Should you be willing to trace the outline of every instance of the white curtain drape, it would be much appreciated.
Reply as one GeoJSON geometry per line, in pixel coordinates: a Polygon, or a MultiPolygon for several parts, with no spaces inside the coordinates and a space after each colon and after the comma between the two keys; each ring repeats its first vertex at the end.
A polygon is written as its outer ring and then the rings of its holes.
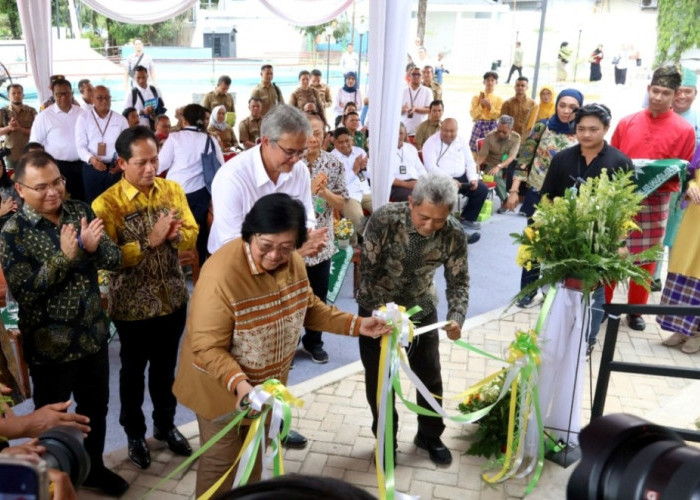
{"type": "Polygon", "coordinates": [[[402,93],[404,85],[404,77],[406,46],[412,4],[407,0],[370,0],[369,69],[370,78],[369,93],[369,123],[371,151],[369,163],[370,176],[372,181],[372,202],[375,209],[388,203],[392,180],[390,165],[397,150],[402,93]]]}
{"type": "Polygon", "coordinates": [[[313,26],[326,23],[336,18],[352,4],[353,0],[260,0],[262,4],[274,14],[292,24],[302,26],[313,26]]]}
{"type": "Polygon", "coordinates": [[[105,16],[117,21],[132,24],[148,24],[166,21],[182,13],[196,4],[198,0],[121,0],[117,1],[111,0],[80,0],[94,10],[105,16]]]}
{"type": "Polygon", "coordinates": [[[28,58],[41,103],[50,97],[50,92],[48,88],[49,78],[52,73],[52,48],[51,25],[51,1],[17,0],[18,9],[24,38],[26,42],[28,58]]]}

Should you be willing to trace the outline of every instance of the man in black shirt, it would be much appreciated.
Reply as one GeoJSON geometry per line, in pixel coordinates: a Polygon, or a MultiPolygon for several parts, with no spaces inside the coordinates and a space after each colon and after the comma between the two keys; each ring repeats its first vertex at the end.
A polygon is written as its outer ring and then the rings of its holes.
{"type": "MultiPolygon", "coordinates": [[[[630,170],[633,166],[631,160],[621,151],[607,143],[604,138],[609,129],[611,118],[610,111],[606,106],[594,103],[580,107],[576,112],[574,123],[578,144],[560,151],[552,159],[539,194],[552,198],[563,196],[568,188],[577,187],[589,178],[598,177],[605,168],[609,176],[619,170],[630,170]]],[[[591,312],[591,328],[589,333],[587,355],[593,351],[603,315],[602,307],[605,302],[604,286],[593,290],[591,312]]]]}

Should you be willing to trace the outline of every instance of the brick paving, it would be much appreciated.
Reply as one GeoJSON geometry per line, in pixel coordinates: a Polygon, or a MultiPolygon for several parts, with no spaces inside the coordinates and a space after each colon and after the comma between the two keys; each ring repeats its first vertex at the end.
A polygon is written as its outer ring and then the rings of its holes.
{"type": "MultiPolygon", "coordinates": [[[[343,479],[377,495],[376,473],[373,461],[374,442],[370,428],[371,416],[365,400],[362,367],[359,361],[290,388],[293,393],[305,401],[305,407],[294,411],[294,427],[309,438],[309,444],[305,450],[285,450],[285,470],[290,473],[315,474],[343,479]]],[[[448,422],[443,440],[453,453],[453,463],[445,468],[434,465],[423,450],[417,450],[412,441],[416,431],[416,418],[399,404],[400,419],[396,479],[397,489],[424,499],[461,499],[490,500],[522,498],[526,480],[514,480],[493,486],[485,483],[480,477],[485,460],[463,454],[469,445],[476,427],[448,422]]],[[[694,421],[700,414],[700,404],[696,397],[700,383],[686,380],[614,373],[611,379],[605,413],[622,412],[632,413],[660,424],[694,429],[694,421]]],[[[539,308],[525,309],[499,309],[468,320],[464,328],[464,337],[472,344],[494,354],[503,353],[517,330],[534,326],[539,308]]],[[[667,333],[659,331],[653,317],[647,317],[647,330],[643,332],[630,331],[622,320],[615,358],[631,362],[647,362],[700,368],[700,357],[662,346],[660,342],[667,333]]],[[[457,413],[457,401],[449,399],[500,368],[498,364],[456,346],[446,338],[441,343],[441,357],[447,409],[457,413]]],[[[123,449],[108,455],[105,461],[130,482],[131,486],[124,498],[140,498],[184,460],[163,447],[162,443],[149,439],[154,461],[148,470],[140,471],[129,462],[123,449]]],[[[546,461],[543,474],[531,499],[564,499],[568,479],[574,467],[565,469],[546,461]]],[[[158,488],[150,498],[163,499],[194,499],[196,464],[158,488]]],[[[584,399],[584,422],[588,422],[590,406],[589,383],[591,365],[594,372],[594,386],[601,351],[599,346],[586,369],[586,387],[584,399]]],[[[195,449],[199,446],[196,422],[180,427],[195,449]]],[[[87,491],[80,491],[80,498],[90,499],[102,497],[87,491]]],[[[658,302],[658,294],[654,294],[653,302],[658,302]]],[[[599,338],[604,338],[604,324],[599,338]]]]}

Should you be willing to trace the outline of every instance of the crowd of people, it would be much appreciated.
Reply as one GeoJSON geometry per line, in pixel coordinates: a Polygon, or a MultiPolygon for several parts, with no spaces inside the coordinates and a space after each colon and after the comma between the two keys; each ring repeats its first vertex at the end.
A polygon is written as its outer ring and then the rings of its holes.
{"type": "MultiPolygon", "coordinates": [[[[81,79],[75,99],[72,84],[61,74],[50,78],[52,95],[39,112],[24,104],[21,84],[9,86],[10,105],[0,111],[0,132],[7,148],[0,179],[0,259],[8,285],[19,304],[19,323],[37,409],[75,398],[77,413],[90,419],[85,445],[93,465],[84,485],[120,496],[129,484],[103,465],[109,369],[107,346],[111,319],[120,337],[120,422],[126,432],[129,458],[139,468],[151,465],[143,406],[146,368],[153,407],[154,436],[179,455],[190,456],[192,447],[173,424],[178,401],[196,412],[202,444],[226,425],[218,418],[246,405],[253,386],[273,377],[285,382],[298,345],[317,363],[328,363],[321,332],[360,336],[359,351],[366,373],[367,399],[377,426],[376,389],[380,336],[390,329],[370,313],[388,301],[423,308],[417,319],[430,324],[438,320],[433,277],[438,267],[445,267],[449,339],[459,338],[468,303],[467,245],[479,241],[480,217],[491,188],[500,202],[497,212],[516,211],[530,221],[542,197],[554,198],[591,177],[633,167],[630,158],[676,158],[690,161],[696,149],[699,119],[691,104],[697,92],[695,73],[673,67],[658,68],[649,84],[647,108],[620,121],[609,145],[604,138],[611,124],[611,110],[603,104],[586,104],[580,90],[541,87],[538,103],[527,96],[529,82],[518,59],[509,73],[518,72],[512,97],[497,92],[498,73],[489,70],[483,76],[483,90],[472,98],[469,108],[474,124],[468,139],[455,118],[443,118],[445,107],[433,64],[422,64],[421,46],[406,71],[406,84],[396,82],[402,94],[399,140],[390,167],[393,179],[389,204],[374,208],[370,188],[368,123],[363,112],[369,105],[358,87],[352,48],[344,55],[344,85],[332,94],[318,69],[299,71],[299,86],[285,101],[270,64],[265,64],[247,102],[249,116],[237,123],[230,76],[223,75],[201,101],[176,108],[174,125],[167,115],[167,97],[155,84],[153,61],[139,48],[125,63],[126,106],[123,112],[112,110],[110,89],[81,79]],[[356,316],[326,305],[334,243],[334,219],[348,217],[356,227],[352,243],[361,248],[356,316]],[[202,268],[191,299],[178,255],[195,248],[202,268]],[[109,286],[107,309],[103,310],[98,287],[98,271],[107,271],[109,286]]],[[[672,254],[663,302],[700,304],[700,275],[694,255],[697,248],[698,153],[689,188],[677,201],[690,200],[672,254]]],[[[634,254],[663,241],[672,195],[681,188],[675,177],[647,197],[629,246],[634,254]]],[[[229,467],[245,439],[246,424],[205,452],[197,472],[197,495],[205,492],[229,467]]],[[[422,336],[409,351],[410,365],[433,394],[442,395],[437,331],[422,336]]],[[[427,450],[434,463],[449,464],[453,457],[439,438],[444,428],[441,419],[419,416],[415,445],[427,450]]],[[[675,332],[665,343],[690,353],[700,351],[699,319],[664,319],[660,325],[675,332]]],[[[602,318],[602,306],[614,287],[593,291],[594,316],[587,340],[592,351],[602,318]]],[[[630,285],[629,303],[646,303],[647,291],[630,285]]],[[[305,447],[307,438],[292,430],[284,443],[291,447],[305,447]]],[[[521,288],[538,279],[537,268],[522,271],[521,288]]],[[[631,329],[644,330],[644,318],[632,315],[626,319],[631,329]]],[[[520,308],[534,304],[535,295],[518,300],[520,308]]],[[[652,274],[656,263],[643,263],[652,274]]]]}

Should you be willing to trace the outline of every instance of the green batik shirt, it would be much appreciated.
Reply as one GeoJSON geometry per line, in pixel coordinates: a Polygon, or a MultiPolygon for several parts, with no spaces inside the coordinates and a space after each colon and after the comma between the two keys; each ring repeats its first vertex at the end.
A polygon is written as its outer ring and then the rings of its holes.
{"type": "Polygon", "coordinates": [[[109,333],[109,321],[102,307],[97,278],[97,269],[117,270],[121,265],[121,251],[104,232],[96,252],[90,254],[80,249],[76,260],[70,261],[60,248],[60,228],[65,224],[72,224],[79,233],[83,216],[89,222],[95,218],[93,211],[82,201],[65,200],[58,225],[45,218],[26,204],[5,224],[0,235],[0,256],[7,283],[19,306],[19,325],[22,335],[25,358],[29,365],[63,363],[83,358],[96,353],[106,346],[109,333]]]}
{"type": "Polygon", "coordinates": [[[360,262],[360,280],[356,298],[359,305],[365,309],[372,310],[389,302],[394,302],[407,308],[419,305],[423,310],[412,318],[418,321],[437,309],[437,295],[434,285],[434,274],[439,267],[444,266],[448,307],[447,319],[462,325],[467,312],[469,284],[466,238],[458,221],[451,214],[444,226],[429,237],[420,236],[411,220],[411,212],[407,202],[387,204],[374,211],[366,226],[360,262]]]}

